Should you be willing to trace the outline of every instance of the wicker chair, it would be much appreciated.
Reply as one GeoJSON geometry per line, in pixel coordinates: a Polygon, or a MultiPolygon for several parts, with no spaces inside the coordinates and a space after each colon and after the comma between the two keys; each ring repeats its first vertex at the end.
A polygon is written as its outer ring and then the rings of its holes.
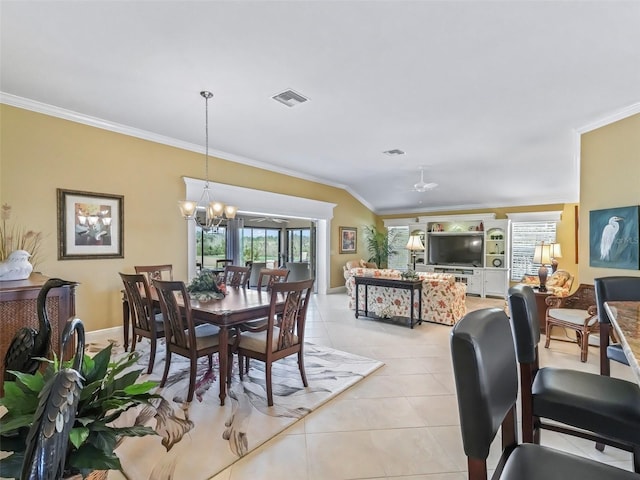
{"type": "Polygon", "coordinates": [[[573,294],[565,297],[550,296],[545,300],[547,305],[545,334],[546,334],[545,348],[549,348],[551,337],[551,331],[554,326],[570,329],[576,332],[577,341],[581,351],[580,360],[585,363],[588,355],[589,337],[590,333],[599,333],[599,328],[594,285],[581,284],[573,294]]]}

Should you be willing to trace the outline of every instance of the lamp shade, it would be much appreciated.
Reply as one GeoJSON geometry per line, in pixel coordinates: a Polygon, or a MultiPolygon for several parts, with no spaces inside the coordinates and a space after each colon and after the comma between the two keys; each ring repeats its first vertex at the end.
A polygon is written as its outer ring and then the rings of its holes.
{"type": "Polygon", "coordinates": [[[558,243],[555,243],[551,244],[551,249],[550,256],[553,258],[562,258],[561,245],[558,243]]]}
{"type": "Polygon", "coordinates": [[[551,264],[551,244],[547,244],[541,243],[543,244],[537,245],[536,244],[533,259],[533,263],[544,265],[551,264]]]}
{"type": "Polygon", "coordinates": [[[410,235],[406,248],[411,251],[424,250],[425,248],[419,235],[410,235]]]}

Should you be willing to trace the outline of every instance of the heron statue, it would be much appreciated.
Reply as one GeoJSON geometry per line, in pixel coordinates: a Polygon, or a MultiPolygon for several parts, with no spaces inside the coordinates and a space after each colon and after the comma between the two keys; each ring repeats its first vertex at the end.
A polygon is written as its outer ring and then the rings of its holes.
{"type": "Polygon", "coordinates": [[[63,477],[70,432],[75,421],[78,404],[83,386],[82,368],[85,342],[85,335],[83,323],[79,318],[72,318],[68,320],[62,335],[60,358],[61,361],[66,343],[77,333],[77,343],[74,361],[71,368],[62,368],[51,378],[46,383],[39,396],[39,401],[32,425],[27,436],[25,454],[22,467],[21,480],[59,480],[63,477]]]}
{"type": "Polygon", "coordinates": [[[69,285],[73,285],[77,283],[55,278],[48,279],[39,292],[36,306],[39,328],[24,327],[17,331],[4,357],[4,381],[14,380],[10,370],[31,374],[35,374],[41,363],[38,357],[46,357],[49,351],[51,332],[51,326],[46,309],[46,302],[48,293],[51,289],[69,285]]]}
{"type": "Polygon", "coordinates": [[[612,216],[609,220],[607,225],[604,228],[602,232],[600,244],[600,259],[608,261],[610,260],[610,255],[612,246],[617,235],[620,227],[618,222],[624,220],[622,217],[612,216]]]}

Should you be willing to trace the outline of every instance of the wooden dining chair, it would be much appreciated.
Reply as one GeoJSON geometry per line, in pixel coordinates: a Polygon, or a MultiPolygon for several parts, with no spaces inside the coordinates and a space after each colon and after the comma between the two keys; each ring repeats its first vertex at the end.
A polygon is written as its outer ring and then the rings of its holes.
{"type": "Polygon", "coordinates": [[[264,287],[266,291],[270,291],[272,286],[276,283],[286,282],[289,274],[289,270],[285,268],[275,268],[277,269],[262,268],[259,272],[258,280],[257,284],[257,288],[260,292],[264,287]]]}
{"type": "Polygon", "coordinates": [[[250,267],[245,267],[229,265],[226,265],[221,279],[223,283],[227,286],[236,287],[246,287],[248,283],[248,279],[250,271],[250,267]]]}
{"type": "Polygon", "coordinates": [[[137,339],[144,337],[149,339],[150,343],[150,355],[147,373],[151,373],[154,365],[157,348],[157,340],[165,337],[163,313],[157,313],[153,307],[151,290],[146,275],[138,273],[134,274],[119,273],[124,285],[125,293],[128,303],[133,333],[131,351],[135,351],[137,339]]]}
{"type": "Polygon", "coordinates": [[[594,283],[600,335],[600,371],[601,375],[610,376],[610,359],[626,365],[630,365],[619,342],[610,343],[610,339],[614,339],[614,333],[611,327],[611,322],[604,308],[604,303],[610,301],[640,301],[640,277],[622,276],[613,276],[609,277],[595,278],[594,283]]]}
{"type": "Polygon", "coordinates": [[[192,402],[195,388],[197,367],[197,359],[207,355],[209,363],[209,372],[213,367],[213,354],[219,351],[219,328],[208,324],[195,325],[193,318],[189,297],[185,284],[181,281],[166,281],[154,279],[152,284],[156,289],[159,298],[161,310],[165,321],[166,347],[166,354],[165,367],[160,387],[164,387],[169,373],[171,358],[173,353],[186,357],[190,361],[189,384],[187,398],[187,402],[192,402]]]}
{"type": "Polygon", "coordinates": [[[539,366],[538,347],[540,336],[535,295],[531,287],[524,285],[517,285],[510,288],[508,297],[511,327],[516,348],[517,360],[520,366],[522,413],[522,442],[540,443],[540,429],[550,430],[594,441],[597,445],[610,445],[633,453],[633,464],[636,472],[640,472],[640,387],[635,383],[616,378],[574,370],[539,366]]]}
{"type": "Polygon", "coordinates": [[[233,259],[217,259],[216,262],[216,268],[223,268],[229,265],[232,265],[233,263],[233,259]]]}
{"type": "Polygon", "coordinates": [[[152,279],[165,280],[173,280],[172,264],[161,264],[159,265],[140,265],[134,266],[135,272],[144,274],[147,278],[149,285],[152,285],[152,279]]]}
{"type": "Polygon", "coordinates": [[[244,357],[256,359],[265,363],[265,369],[267,400],[268,407],[273,405],[272,381],[272,363],[293,354],[297,354],[298,365],[303,385],[308,386],[304,365],[304,336],[306,317],[314,279],[296,282],[274,283],[271,288],[270,307],[267,323],[254,328],[247,326],[248,330],[239,333],[236,345],[238,355],[240,378],[243,379],[243,367],[244,357]],[[284,298],[284,308],[280,313],[277,308],[278,304],[284,298]]]}
{"type": "Polygon", "coordinates": [[[492,308],[473,311],[464,316],[453,328],[451,334],[451,351],[463,447],[467,459],[468,475],[469,480],[484,480],[488,479],[487,462],[491,445],[501,429],[501,454],[491,478],[495,480],[562,480],[569,479],[592,480],[631,480],[639,478],[636,474],[587,458],[529,443],[518,444],[516,413],[518,390],[518,378],[514,345],[508,317],[502,309],[492,308]]]}

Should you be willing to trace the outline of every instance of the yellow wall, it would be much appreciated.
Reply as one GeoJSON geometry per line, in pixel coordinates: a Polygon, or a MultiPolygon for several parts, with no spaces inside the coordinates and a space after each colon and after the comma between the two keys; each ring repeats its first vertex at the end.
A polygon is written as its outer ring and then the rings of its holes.
{"type": "Polygon", "coordinates": [[[589,266],[589,211],[594,210],[635,205],[640,204],[640,113],[582,135],[581,145],[580,215],[579,238],[579,272],[582,283],[593,283],[593,279],[604,276],[626,275],[640,276],[640,270],[630,270],[603,268],[593,268],[589,266]]]}
{"type": "MultiPolygon", "coordinates": [[[[561,220],[557,225],[556,237],[557,242],[561,244],[563,257],[559,261],[559,268],[568,271],[577,278],[573,285],[577,284],[578,265],[575,260],[575,208],[578,204],[550,204],[546,205],[541,205],[495,208],[492,209],[486,208],[476,210],[446,211],[431,212],[427,211],[416,214],[412,213],[410,218],[424,216],[458,215],[488,213],[495,213],[497,219],[503,219],[507,218],[507,214],[516,213],[534,212],[555,211],[562,211],[561,220]]],[[[385,216],[382,218],[407,218],[406,214],[402,215],[391,215],[385,216]]]]}
{"type": "MultiPolygon", "coordinates": [[[[0,203],[12,205],[12,219],[24,226],[45,233],[45,242],[41,251],[41,261],[35,268],[49,276],[56,276],[80,282],[77,292],[77,313],[91,330],[120,325],[121,320],[120,283],[118,271],[132,271],[135,264],[170,263],[174,265],[176,279],[187,278],[186,228],[177,208],[177,201],[185,197],[183,176],[201,178],[203,174],[203,155],[5,105],[0,105],[0,203]],[[124,259],[57,260],[56,188],[124,195],[124,259]]],[[[293,195],[337,204],[331,226],[330,288],[344,286],[342,266],[347,260],[358,258],[365,249],[361,226],[377,222],[377,217],[345,190],[287,176],[248,166],[213,158],[210,167],[212,181],[293,195]],[[358,227],[358,255],[340,255],[338,247],[339,226],[358,227]]]]}

